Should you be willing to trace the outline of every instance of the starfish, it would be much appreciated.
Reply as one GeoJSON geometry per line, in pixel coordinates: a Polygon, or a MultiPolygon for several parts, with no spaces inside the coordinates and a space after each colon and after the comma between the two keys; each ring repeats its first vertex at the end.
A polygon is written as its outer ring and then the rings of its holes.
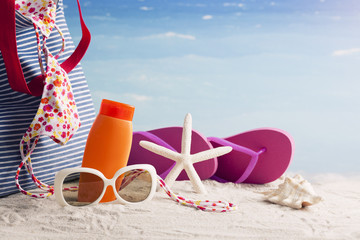
{"type": "Polygon", "coordinates": [[[223,155],[228,153],[233,149],[227,146],[215,148],[196,153],[197,154],[190,154],[191,145],[192,127],[192,118],[189,112],[185,117],[184,121],[182,137],[181,149],[181,153],[176,152],[164,147],[148,141],[140,141],[140,145],[144,148],[150,151],[167,158],[172,160],[176,162],[175,166],[171,170],[165,179],[166,184],[171,187],[183,169],[185,170],[194,188],[197,193],[205,194],[206,190],[202,182],[193,165],[195,163],[203,161],[223,155]]]}

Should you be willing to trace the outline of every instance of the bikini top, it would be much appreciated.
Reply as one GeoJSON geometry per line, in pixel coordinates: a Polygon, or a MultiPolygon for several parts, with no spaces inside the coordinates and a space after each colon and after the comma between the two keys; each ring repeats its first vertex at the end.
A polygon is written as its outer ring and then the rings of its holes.
{"type": "MultiPolygon", "coordinates": [[[[37,180],[32,171],[30,156],[34,150],[41,136],[47,136],[62,146],[68,142],[79,128],[81,124],[70,81],[66,72],[62,67],[57,60],[64,51],[65,47],[65,39],[62,33],[55,23],[56,15],[56,5],[53,0],[15,0],[15,8],[18,12],[31,21],[35,30],[39,63],[42,74],[44,77],[43,83],[44,87],[39,107],[33,120],[20,142],[20,149],[22,160],[17,173],[17,178],[21,167],[25,164],[28,171],[32,173],[32,178],[37,185],[52,194],[53,188],[37,180]],[[53,29],[56,29],[62,38],[62,46],[59,52],[54,56],[49,50],[46,43],[53,29]],[[46,67],[42,65],[42,54],[44,56],[46,67]]],[[[21,192],[31,195],[22,189],[17,181],[16,183],[21,192]]]]}
{"type": "MultiPolygon", "coordinates": [[[[40,68],[44,76],[44,88],[41,101],[37,113],[22,139],[21,144],[28,144],[34,138],[39,138],[41,134],[48,136],[56,142],[63,145],[68,142],[80,126],[80,121],[77,109],[72,90],[70,81],[66,72],[57,61],[60,54],[64,52],[65,46],[65,39],[62,33],[55,23],[56,13],[56,4],[51,0],[16,0],[15,8],[24,16],[31,20],[33,24],[37,38],[38,50],[38,55],[40,68]],[[62,38],[62,48],[54,57],[47,47],[46,42],[55,27],[62,38]],[[42,64],[42,51],[44,54],[46,65],[47,65],[45,70],[42,64]],[[42,38],[42,43],[41,45],[40,33],[42,38]]],[[[27,156],[31,151],[27,150],[25,152],[27,156]]]]}

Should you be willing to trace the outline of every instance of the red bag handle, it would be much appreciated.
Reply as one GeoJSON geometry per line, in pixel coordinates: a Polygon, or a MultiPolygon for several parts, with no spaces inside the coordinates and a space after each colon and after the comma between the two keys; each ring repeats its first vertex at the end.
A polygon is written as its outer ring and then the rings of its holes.
{"type": "MultiPolygon", "coordinates": [[[[44,75],[35,76],[27,86],[19,59],[17,50],[15,16],[15,0],[0,0],[0,48],[4,61],[10,86],[13,90],[36,96],[42,96],[44,75]]],[[[85,54],[90,43],[91,37],[90,33],[83,19],[79,1],[77,0],[78,7],[82,32],[82,37],[77,47],[70,57],[61,64],[62,68],[68,73],[74,68],[75,68],[85,54]]]]}

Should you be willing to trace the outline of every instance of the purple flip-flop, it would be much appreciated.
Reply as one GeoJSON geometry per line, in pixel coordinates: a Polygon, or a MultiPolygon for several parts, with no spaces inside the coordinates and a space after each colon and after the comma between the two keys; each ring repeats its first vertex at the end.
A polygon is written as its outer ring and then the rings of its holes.
{"type": "MultiPolygon", "coordinates": [[[[152,142],[177,152],[181,152],[181,143],[183,127],[167,127],[144,132],[134,132],[132,146],[128,162],[129,165],[134,164],[152,164],[156,169],[158,174],[164,179],[176,163],[171,160],[151,152],[143,148],[139,144],[140,141],[144,140],[152,142]]],[[[218,166],[218,161],[216,157],[208,160],[193,164],[201,180],[207,179],[213,176],[218,166]]],[[[192,134],[191,155],[205,150],[212,149],[213,147],[204,135],[192,129],[192,134]]],[[[176,180],[187,180],[189,179],[184,169],[176,180]]]]}
{"type": "Polygon", "coordinates": [[[209,137],[208,139],[214,148],[222,146],[230,146],[234,149],[228,154],[218,157],[218,168],[212,179],[222,182],[247,183],[260,184],[271,182],[279,178],[287,169],[292,159],[294,150],[294,145],[292,137],[286,132],[282,130],[273,128],[259,128],[222,139],[223,138],[209,137]]]}

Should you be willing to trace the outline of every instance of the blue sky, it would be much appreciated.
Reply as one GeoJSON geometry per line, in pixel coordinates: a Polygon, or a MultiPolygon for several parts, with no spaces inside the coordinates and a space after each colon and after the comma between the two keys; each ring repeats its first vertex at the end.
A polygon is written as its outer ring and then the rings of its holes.
{"type": "MultiPolygon", "coordinates": [[[[181,126],[186,113],[190,112],[193,117],[193,128],[208,136],[226,137],[244,131],[260,127],[276,127],[287,131],[294,137],[296,150],[293,162],[290,167],[290,171],[351,173],[360,171],[359,158],[356,154],[360,141],[360,99],[359,95],[360,57],[360,2],[347,0],[310,0],[284,1],[247,0],[231,1],[209,0],[132,0],[110,1],[82,0],[83,13],[92,35],[92,43],[82,63],[97,110],[103,97],[135,106],[134,131],[171,126],[181,126]]],[[[65,0],[65,12],[71,33],[75,41],[79,41],[80,33],[75,0],[65,0]]]]}

